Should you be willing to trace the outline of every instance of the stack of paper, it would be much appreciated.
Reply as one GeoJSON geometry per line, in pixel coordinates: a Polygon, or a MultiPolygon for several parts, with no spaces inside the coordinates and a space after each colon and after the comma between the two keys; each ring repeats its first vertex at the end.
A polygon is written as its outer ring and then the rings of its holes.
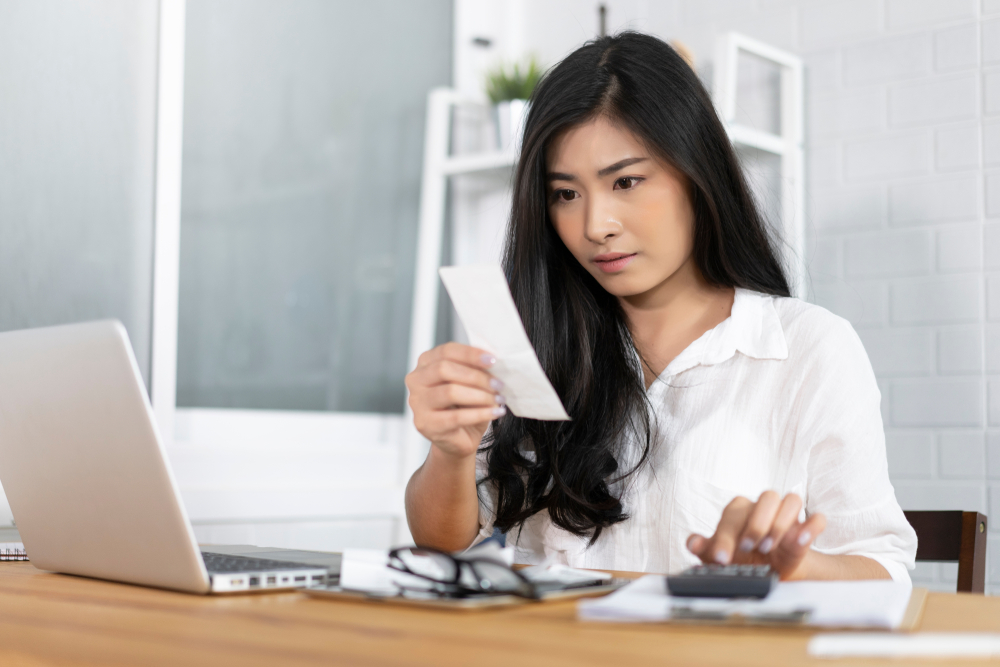
{"type": "Polygon", "coordinates": [[[667,595],[664,576],[647,575],[607,597],[582,601],[577,605],[580,619],[633,622],[699,618],[723,620],[729,618],[760,622],[790,620],[801,620],[812,626],[831,627],[867,627],[893,629],[900,626],[909,603],[911,588],[908,584],[890,581],[780,582],[769,596],[762,600],[743,600],[680,598],[667,595]]]}

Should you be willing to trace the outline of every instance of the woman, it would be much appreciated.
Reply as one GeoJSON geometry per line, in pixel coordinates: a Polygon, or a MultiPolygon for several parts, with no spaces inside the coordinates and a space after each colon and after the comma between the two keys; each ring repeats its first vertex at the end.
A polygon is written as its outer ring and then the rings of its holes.
{"type": "Polygon", "coordinates": [[[787,281],[712,102],[693,72],[668,45],[648,35],[625,33],[586,44],[553,69],[534,92],[517,173],[504,264],[514,299],[539,359],[573,420],[547,423],[505,414],[502,384],[487,372],[494,359],[480,350],[452,343],[427,351],[407,380],[416,427],[432,444],[426,461],[410,480],[406,496],[408,521],[417,544],[461,550],[500,529],[516,547],[519,563],[554,559],[572,566],[639,571],[675,572],[697,563],[769,563],[785,580],[887,578],[909,581],[917,543],[889,484],[876,380],[862,345],[849,323],[816,306],[791,298],[787,281]]]}

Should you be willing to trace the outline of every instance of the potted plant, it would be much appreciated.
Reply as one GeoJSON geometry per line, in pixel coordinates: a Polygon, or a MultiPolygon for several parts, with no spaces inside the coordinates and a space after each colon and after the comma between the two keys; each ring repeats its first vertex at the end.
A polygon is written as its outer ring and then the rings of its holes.
{"type": "Polygon", "coordinates": [[[519,150],[522,128],[527,112],[527,101],[541,76],[541,70],[536,60],[531,57],[523,67],[516,63],[510,66],[500,65],[487,73],[486,92],[493,106],[493,114],[497,132],[498,150],[505,151],[513,145],[515,151],[519,150]]]}

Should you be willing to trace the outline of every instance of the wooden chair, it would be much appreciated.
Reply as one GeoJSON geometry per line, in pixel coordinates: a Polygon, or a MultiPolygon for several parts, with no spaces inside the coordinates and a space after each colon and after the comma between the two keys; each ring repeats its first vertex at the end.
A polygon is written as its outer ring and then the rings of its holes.
{"type": "Polygon", "coordinates": [[[957,592],[984,594],[986,567],[987,517],[979,512],[948,511],[905,511],[904,514],[918,536],[917,561],[942,562],[959,562],[957,592]]]}

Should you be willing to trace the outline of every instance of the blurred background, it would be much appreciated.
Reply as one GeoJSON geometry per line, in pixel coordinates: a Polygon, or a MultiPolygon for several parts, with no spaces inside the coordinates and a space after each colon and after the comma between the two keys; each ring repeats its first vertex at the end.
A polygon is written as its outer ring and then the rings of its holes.
{"type": "MultiPolygon", "coordinates": [[[[516,91],[533,60],[542,71],[590,38],[626,28],[680,43],[713,96],[783,248],[798,294],[850,320],[861,336],[880,382],[891,478],[903,509],[972,509],[1000,519],[1000,0],[420,0],[188,0],[0,0],[0,331],[114,316],[129,333],[187,509],[200,540],[329,550],[386,546],[409,540],[402,511],[402,487],[426,450],[406,417],[403,377],[422,348],[462,335],[437,284],[436,265],[495,261],[506,216],[521,112],[516,91]],[[486,86],[491,75],[514,80],[509,96],[486,86]]],[[[955,565],[921,564],[914,579],[925,585],[954,590],[955,565]]],[[[987,590],[1000,588],[1000,530],[990,534],[987,590]]],[[[11,525],[10,509],[0,500],[0,524],[11,525]]]]}

